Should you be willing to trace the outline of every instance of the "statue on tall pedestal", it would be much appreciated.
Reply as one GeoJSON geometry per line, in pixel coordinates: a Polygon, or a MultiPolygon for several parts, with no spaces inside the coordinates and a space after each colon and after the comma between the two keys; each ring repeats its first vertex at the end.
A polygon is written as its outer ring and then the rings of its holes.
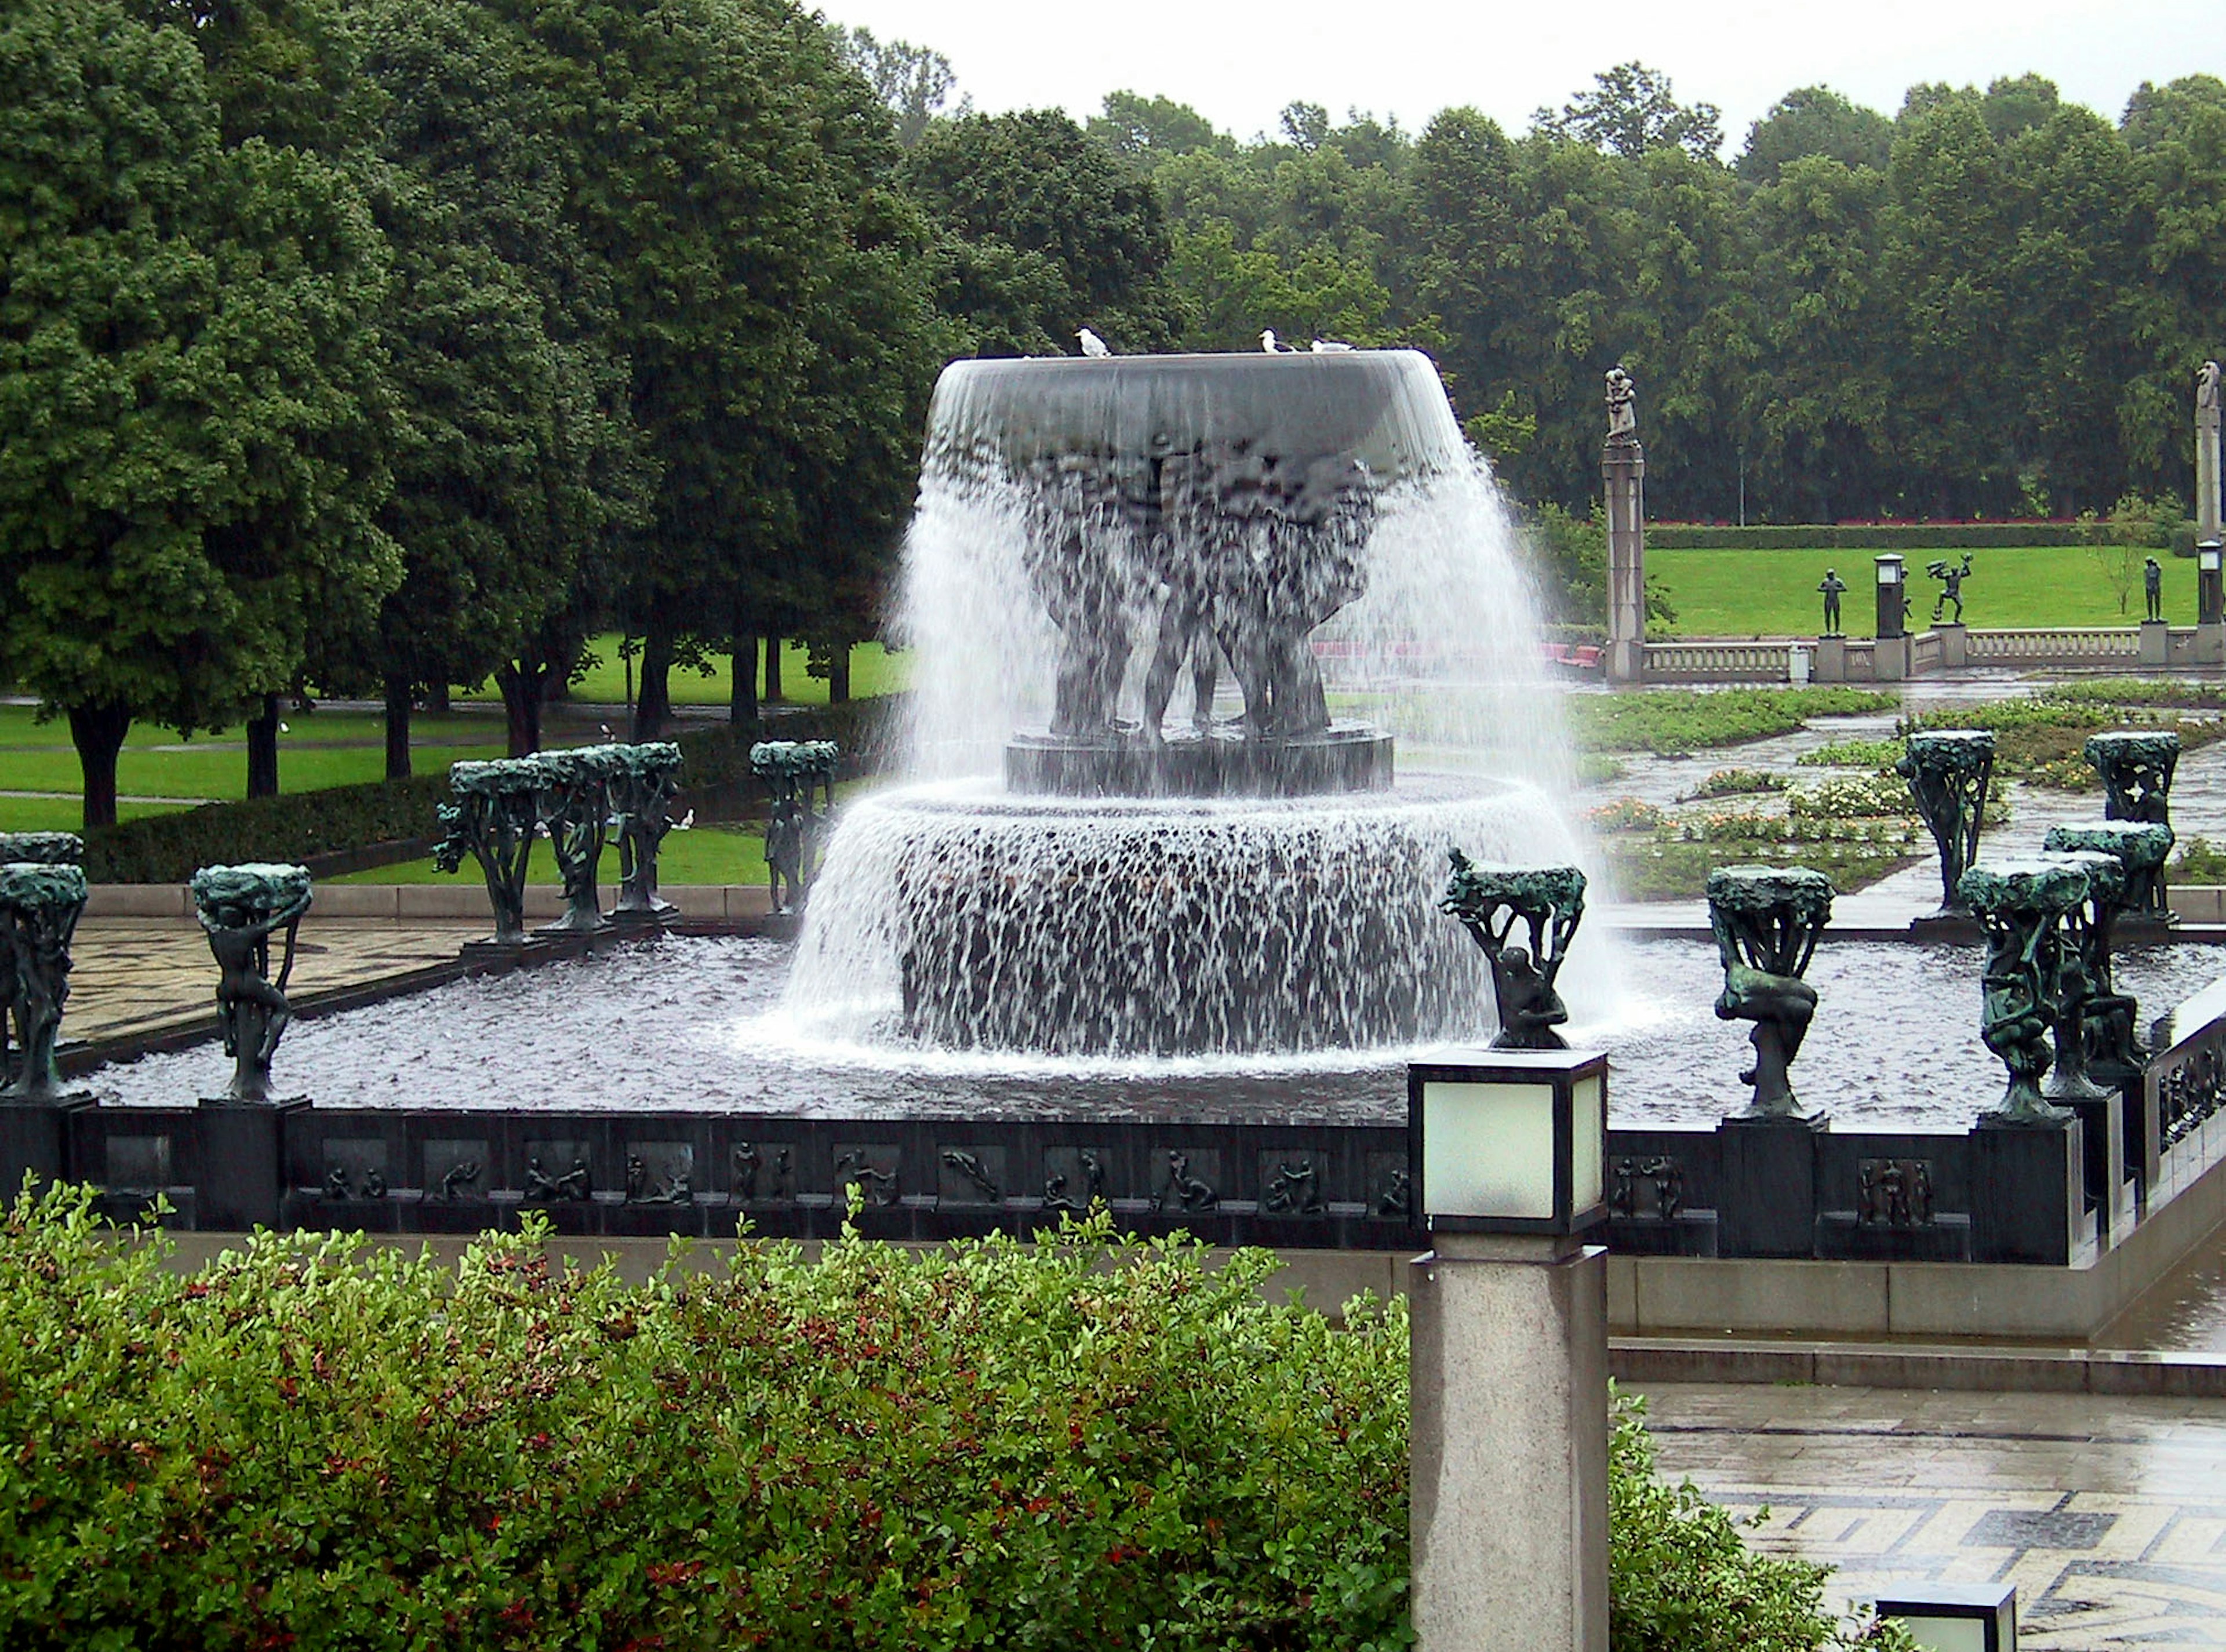
{"type": "Polygon", "coordinates": [[[2216,359],[2204,362],[2198,371],[2195,407],[2197,497],[2195,500],[2197,543],[2216,543],[2221,539],[2222,479],[2221,448],[2221,365],[2216,359]]]}
{"type": "Polygon", "coordinates": [[[1607,435],[1609,441],[1636,441],[1636,406],[1635,383],[1619,364],[1608,370],[1605,375],[1605,396],[1608,421],[1607,435]]]}
{"type": "Polygon", "coordinates": [[[1539,1050],[1566,1049],[1566,1042],[1554,1028],[1568,1020],[1568,1010],[1555,990],[1555,980],[1582,917],[1587,880],[1581,869],[1572,867],[1527,868],[1473,865],[1458,848],[1450,850],[1451,873],[1440,905],[1461,921],[1489,960],[1500,1024],[1492,1048],[1539,1050]],[[1507,945],[1518,919],[1528,926],[1529,947],[1507,945]]]}
{"type": "Polygon", "coordinates": [[[1823,627],[1821,635],[1825,638],[1841,637],[1841,596],[1850,588],[1837,574],[1835,569],[1828,569],[1825,579],[1816,588],[1823,595],[1823,627]]]}
{"type": "Polygon", "coordinates": [[[1985,928],[1988,950],[1983,977],[1981,1039],[2004,1063],[2009,1079],[2001,1105],[1982,1117],[1999,1124],[2058,1125],[2072,1115],[2044,1101],[2038,1083],[2051,1065],[2050,1033],[2058,1023],[2068,959],[2076,962],[2076,943],[2066,931],[2065,919],[2090,899],[2088,868],[2070,857],[2045,856],[2037,859],[1973,867],[1960,880],[1960,895],[1985,928]]]}
{"type": "Polygon", "coordinates": [[[0,834],[0,1101],[47,1102],[63,1097],[55,1052],[72,965],[70,946],[87,897],[80,840],[69,833],[0,834]]]}
{"type": "Polygon", "coordinates": [[[1922,731],[1908,736],[1905,753],[1894,767],[1908,781],[1918,811],[1937,844],[1944,893],[1938,916],[1961,916],[1968,911],[1960,893],[1962,874],[1975,862],[1981,831],[1994,751],[1993,733],[1982,731],[1922,731]]]}
{"type": "Polygon", "coordinates": [[[245,864],[204,867],[195,873],[189,885],[198,916],[220,971],[217,998],[226,1053],[235,1058],[235,1072],[225,1096],[232,1101],[268,1102],[271,1059],[291,1014],[285,990],[296,957],[298,926],[311,904],[311,880],[306,868],[294,865],[245,864]],[[270,970],[270,937],[283,931],[283,962],[274,981],[270,970]]]}
{"type": "Polygon", "coordinates": [[[2145,619],[2149,621],[2161,621],[2162,585],[2162,571],[2160,564],[2153,555],[2146,558],[2143,576],[2145,600],[2145,619]]]}
{"type": "Polygon", "coordinates": [[[1755,1064],[1739,1077],[1754,1086],[1747,1118],[1806,1121],[1790,1084],[1789,1066],[1797,1057],[1818,1001],[1816,991],[1802,979],[1830,914],[1835,891],[1824,874],[1805,867],[1734,867],[1712,869],[1706,884],[1710,918],[1726,981],[1714,1010],[1720,1019],[1752,1020],[1755,1064]]]}

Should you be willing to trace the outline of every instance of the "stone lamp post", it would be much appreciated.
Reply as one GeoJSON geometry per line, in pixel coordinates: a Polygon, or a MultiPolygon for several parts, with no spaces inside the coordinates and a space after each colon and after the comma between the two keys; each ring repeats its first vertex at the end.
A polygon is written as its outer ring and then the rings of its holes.
{"type": "Polygon", "coordinates": [[[1706,893],[1726,982],[1714,1007],[1719,1019],[1752,1020],[1755,1065],[1740,1077],[1754,1085],[1748,1120],[1807,1122],[1790,1087],[1788,1069],[1797,1054],[1817,1003],[1817,994],[1802,978],[1830,915],[1835,890],[1825,875],[1808,868],[1759,867],[1718,867],[1709,874],[1706,893]]]}
{"type": "Polygon", "coordinates": [[[1989,731],[1930,731],[1911,734],[1895,771],[1908,781],[1918,810],[1937,846],[1944,893],[1937,918],[1968,916],[1968,909],[1959,892],[1962,875],[1975,861],[1981,835],[1995,747],[1994,736],[1989,731]]]}
{"type": "Polygon", "coordinates": [[[1450,851],[1452,869],[1441,906],[1462,922],[1485,955],[1491,972],[1500,1029],[1492,1043],[1494,1049],[1562,1049],[1567,1043],[1555,1029],[1568,1018],[1555,983],[1583,914],[1587,880],[1582,870],[1573,867],[1532,868],[1473,865],[1458,848],[1450,851]],[[1527,926],[1529,947],[1508,945],[1518,920],[1527,926]]]}
{"type": "Polygon", "coordinates": [[[1608,1643],[1606,1290],[1605,1251],[1582,1237],[1605,1218],[1606,1057],[1567,1051],[1505,1051],[1409,1067],[1409,1176],[1417,1223],[1429,1229],[1432,1249],[1410,1268],[1412,1620],[1421,1652],[1605,1652],[1608,1643]]]}
{"type": "Polygon", "coordinates": [[[496,920],[495,945],[523,947],[528,939],[524,924],[524,897],[537,824],[536,799],[544,785],[541,759],[527,758],[456,762],[450,768],[450,780],[455,803],[440,807],[437,816],[445,835],[434,849],[435,866],[444,874],[458,872],[464,855],[469,852],[480,864],[496,920]]]}
{"type": "Polygon", "coordinates": [[[2051,1064],[2048,1037],[2058,1020],[2066,956],[2075,944],[2066,932],[2066,919],[2091,898],[2089,867],[2069,857],[2046,856],[1973,867],[1962,875],[1961,894],[1984,926],[1988,950],[1983,978],[1982,1039],[2008,1070],[2008,1083],[2000,1106],[1981,1117],[2000,1124],[2046,1126],[2062,1125],[2071,1115],[2044,1100],[2038,1084],[2051,1064]]]}

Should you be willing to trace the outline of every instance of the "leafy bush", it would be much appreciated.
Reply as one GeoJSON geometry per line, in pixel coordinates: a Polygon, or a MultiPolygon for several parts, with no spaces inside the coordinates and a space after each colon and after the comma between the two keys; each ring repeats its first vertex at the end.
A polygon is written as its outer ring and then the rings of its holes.
{"type": "MultiPolygon", "coordinates": [[[[0,1232],[0,1431],[11,1462],[0,1494],[0,1643],[32,1652],[118,1648],[944,1648],[1383,1649],[1407,1643],[1407,1329],[1403,1303],[1351,1305],[1342,1331],[1313,1311],[1260,1298],[1273,1258],[1246,1251],[1210,1273],[1197,1245],[1116,1240],[1104,1217],[1026,1244],[999,1239],[915,1252],[848,1236],[809,1262],[795,1245],[747,1242],[731,1265],[696,1274],[677,1256],[646,1287],[542,1258],[544,1229],[476,1241],[453,1270],[347,1237],[260,1235],[189,1277],[168,1267],[160,1236],[120,1244],[92,1220],[85,1189],[20,1198],[0,1232]]],[[[1653,1486],[1644,1438],[1626,1410],[1614,1435],[1617,1647],[1803,1649],[1834,1644],[1815,1566],[1751,1554],[1695,1495],[1653,1486]],[[1708,1618],[1679,1625],[1679,1598],[1708,1618]]]]}
{"type": "Polygon", "coordinates": [[[1876,740],[1855,740],[1835,741],[1796,756],[1794,762],[1799,766],[1839,766],[1879,769],[1888,768],[1899,760],[1906,747],[1904,740],[1897,736],[1876,740]]]}
{"type": "Polygon", "coordinates": [[[298,862],[315,856],[391,841],[436,836],[435,809],[448,794],[443,773],[315,790],[268,797],[213,804],[95,829],[86,835],[86,874],[95,883],[182,883],[204,865],[242,861],[298,862]]]}
{"type": "Polygon", "coordinates": [[[2167,881],[2174,886],[2226,886],[2226,846],[2215,845],[2203,836],[2193,836],[2183,842],[2167,868],[2167,881]]]}
{"type": "Polygon", "coordinates": [[[1797,689],[1729,689],[1709,691],[1643,691],[1570,696],[1565,703],[1580,745],[1593,751],[1649,751],[1659,753],[1734,744],[1793,731],[1815,716],[1870,713],[1892,709],[1899,702],[1892,697],[1866,689],[1832,687],[1797,689]]]}
{"type": "Polygon", "coordinates": [[[1637,797],[1624,797],[1597,806],[1587,811],[1586,820],[1595,831],[1607,833],[1651,830],[1660,826],[1666,817],[1663,808],[1637,797]]]}
{"type": "Polygon", "coordinates": [[[1898,776],[1889,774],[1837,778],[1795,788],[1787,796],[1788,814],[1799,822],[1915,816],[1917,810],[1907,783],[1898,776]]]}
{"type": "Polygon", "coordinates": [[[762,792],[751,776],[748,757],[751,746],[761,740],[834,740],[843,751],[839,772],[846,776],[876,772],[891,763],[909,702],[904,694],[891,694],[823,706],[812,706],[743,724],[724,722],[684,729],[674,736],[684,752],[680,781],[684,792],[701,793],[721,788],[745,786],[761,797],[762,792]]]}

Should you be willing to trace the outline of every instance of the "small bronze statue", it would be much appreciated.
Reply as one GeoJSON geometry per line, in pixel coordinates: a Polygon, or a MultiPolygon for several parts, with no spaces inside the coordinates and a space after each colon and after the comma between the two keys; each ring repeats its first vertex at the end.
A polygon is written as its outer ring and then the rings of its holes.
{"type": "Polygon", "coordinates": [[[1838,575],[1835,569],[1828,569],[1825,577],[1816,588],[1823,595],[1823,627],[1821,635],[1825,638],[1837,638],[1842,636],[1841,596],[1850,588],[1838,575]]]}
{"type": "Polygon", "coordinates": [[[537,799],[544,785],[544,771],[538,757],[482,761],[460,761],[450,766],[450,782],[455,802],[440,806],[437,817],[445,835],[433,851],[436,869],[445,874],[457,873],[467,852],[480,864],[496,921],[496,943],[522,946],[527,938],[524,924],[524,898],[537,823],[537,799]]]}
{"type": "Polygon", "coordinates": [[[1787,1071],[1797,1055],[1818,1001],[1816,992],[1802,979],[1832,911],[1835,889],[1824,874],[1805,867],[1734,867],[1714,868],[1707,880],[1707,899],[1726,981],[1714,1010],[1720,1019],[1751,1020],[1755,1063],[1739,1079],[1754,1086],[1748,1118],[1797,1121],[1803,1118],[1787,1071]]]}
{"type": "Polygon", "coordinates": [[[947,1148],[941,1151],[940,1159],[943,1165],[957,1172],[974,1187],[989,1203],[1000,1202],[1002,1196],[999,1187],[978,1154],[965,1150],[947,1148]]]}
{"type": "Polygon", "coordinates": [[[1309,1216],[1326,1214],[1327,1207],[1320,1191],[1316,1170],[1309,1160],[1280,1162],[1276,1173],[1262,1193],[1262,1208],[1270,1213],[1309,1216]]]}
{"type": "Polygon", "coordinates": [[[1587,880],[1581,870],[1573,867],[1532,868],[1477,866],[1458,847],[1450,850],[1451,873],[1440,906],[1463,923],[1490,963],[1501,1027],[1491,1047],[1534,1050],[1567,1048],[1566,1042],[1554,1028],[1568,1020],[1568,1010],[1555,988],[1556,977],[1583,915],[1587,880]],[[1506,944],[1518,919],[1526,924],[1530,943],[1528,948],[1506,944]]]}
{"type": "Polygon", "coordinates": [[[1377,1202],[1377,1212],[1380,1217],[1404,1218],[1412,1214],[1411,1178],[1409,1170],[1399,1168],[1392,1171],[1377,1202]]]}
{"type": "Polygon", "coordinates": [[[834,1179],[838,1190],[856,1186],[865,1204],[884,1207],[897,1204],[900,1196],[899,1175],[895,1171],[884,1172],[868,1163],[862,1152],[847,1150],[836,1160],[834,1179]]]}
{"type": "Polygon", "coordinates": [[[235,1070],[225,1099],[259,1102],[270,1101],[270,1064],[292,1013],[285,991],[296,958],[298,928],[312,901],[311,881],[307,869],[295,865],[247,864],[204,867],[195,873],[189,886],[198,917],[220,972],[216,997],[226,1053],[235,1058],[235,1070]],[[270,975],[270,937],[283,931],[283,960],[275,980],[270,975]]]}
{"type": "Polygon", "coordinates": [[[1908,735],[1905,753],[1894,769],[1908,781],[1918,812],[1936,843],[1943,882],[1943,902],[1937,916],[1963,916],[1968,912],[1959,892],[1962,875],[1975,861],[1981,835],[1995,748],[1994,736],[1990,731],[1919,731],[1908,735]]]}
{"type": "Polygon", "coordinates": [[[2048,1037],[2057,1020],[2065,960],[2073,945],[2064,931],[2064,919],[2090,898],[2088,867],[2068,856],[2044,856],[2036,860],[1975,866],[1963,874],[1962,894],[1984,926],[1988,947],[1983,979],[1982,1039],[2004,1063],[2009,1079],[2001,1105],[1982,1116],[1998,1123],[2041,1125],[2060,1124],[2072,1115],[2044,1101],[2038,1083],[2051,1064],[2048,1037]]]}
{"type": "Polygon", "coordinates": [[[633,918],[662,917],[677,910],[659,897],[658,864],[662,842],[675,825],[669,810],[678,792],[677,777],[683,757],[679,747],[668,741],[609,747],[611,767],[607,779],[612,830],[618,845],[621,887],[614,914],[633,918]]]}
{"type": "Polygon", "coordinates": [[[1937,597],[1931,618],[1933,624],[1938,625],[1948,605],[1954,604],[1954,618],[1947,623],[1960,626],[1963,623],[1962,581],[1972,571],[1972,553],[1965,552],[1959,566],[1944,559],[1937,559],[1927,565],[1927,575],[1943,581],[1943,588],[1937,597]]]}
{"type": "Polygon", "coordinates": [[[2146,603],[2146,619],[2151,622],[2162,620],[2162,569],[2157,558],[2151,555],[2144,560],[2143,581],[2146,603]]]}
{"type": "Polygon", "coordinates": [[[452,1202],[467,1190],[476,1191],[476,1185],[483,1167],[475,1158],[455,1160],[443,1174],[440,1186],[440,1198],[452,1202]]]}
{"type": "Polygon", "coordinates": [[[815,872],[818,834],[832,813],[834,774],[840,750],[833,741],[803,742],[775,741],[756,743],[750,752],[751,769],[767,787],[769,809],[766,835],[766,856],[773,910],[778,913],[796,909],[815,872]]]}
{"type": "Polygon", "coordinates": [[[2134,821],[2170,826],[2170,793],[2181,747],[2179,735],[2172,730],[2120,730],[2101,732],[2087,739],[2082,752],[2087,762],[2096,770],[2107,790],[2106,818],[2114,821],[2134,821]]]}
{"type": "Polygon", "coordinates": [[[1154,1210],[1163,1210],[1172,1207],[1186,1214],[1212,1210],[1218,1206],[1218,1196],[1212,1185],[1190,1174],[1188,1154],[1178,1150],[1168,1151],[1168,1180],[1152,1202],[1154,1210]]]}
{"type": "Polygon", "coordinates": [[[69,991],[71,944],[90,892],[81,866],[82,842],[71,833],[0,834],[0,1099],[48,1102],[64,1095],[56,1058],[60,1026],[69,991]]]}

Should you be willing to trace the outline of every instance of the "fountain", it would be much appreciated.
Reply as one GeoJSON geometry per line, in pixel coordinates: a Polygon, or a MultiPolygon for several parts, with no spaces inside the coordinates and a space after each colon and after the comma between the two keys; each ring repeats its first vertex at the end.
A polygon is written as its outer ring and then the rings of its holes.
{"type": "Polygon", "coordinates": [[[923,783],[853,806],[835,833],[807,914],[788,1002],[822,1037],[868,1046],[1131,1059],[1369,1050],[1489,1032],[1487,969],[1438,918],[1433,875],[1457,844],[1512,862],[1567,862],[1574,845],[1555,803],[1529,599],[1510,557],[1479,554],[1498,509],[1426,358],[1408,351],[1322,356],[1212,356],[954,363],[937,387],[908,569],[906,633],[920,649],[915,742],[923,783]],[[1543,734],[1528,754],[1477,751],[1478,730],[1543,734]],[[1397,774],[1399,736],[1428,744],[1432,774],[1397,774]],[[1168,718],[1186,676],[1188,717],[1168,718]]]}

